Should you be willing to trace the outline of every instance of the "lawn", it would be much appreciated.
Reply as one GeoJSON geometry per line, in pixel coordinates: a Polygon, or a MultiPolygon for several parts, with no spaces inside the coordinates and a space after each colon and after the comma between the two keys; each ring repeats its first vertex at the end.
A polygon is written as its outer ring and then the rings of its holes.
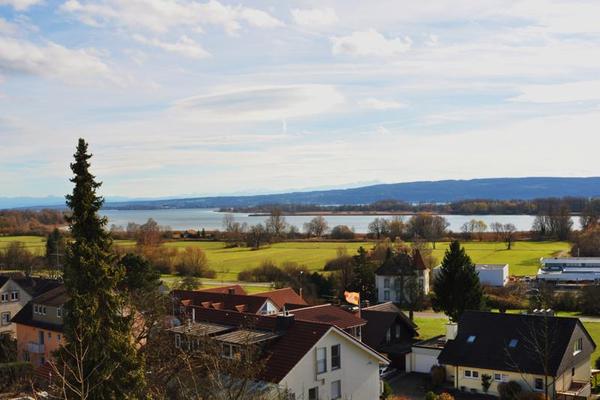
{"type": "MultiPolygon", "coordinates": [[[[512,275],[535,275],[539,267],[539,261],[540,257],[547,257],[565,254],[570,250],[570,246],[568,242],[539,242],[521,241],[514,243],[511,250],[506,250],[504,243],[494,242],[465,242],[464,246],[468,254],[475,263],[502,264],[509,263],[509,273],[512,275]]],[[[449,243],[438,243],[434,251],[434,255],[440,263],[449,243]]]]}
{"type": "MultiPolygon", "coordinates": [[[[255,267],[265,260],[270,260],[278,264],[288,261],[296,262],[305,266],[312,271],[321,270],[327,260],[335,257],[338,248],[342,247],[346,248],[349,254],[354,254],[359,247],[372,248],[373,242],[349,242],[345,243],[333,242],[287,242],[277,243],[259,250],[252,250],[248,248],[225,248],[224,242],[172,241],[165,243],[166,247],[184,248],[189,246],[202,248],[206,252],[211,268],[217,271],[217,278],[223,280],[236,280],[239,272],[246,269],[255,267]]],[[[504,243],[490,242],[468,242],[464,243],[467,252],[475,263],[508,263],[510,267],[510,273],[516,275],[535,275],[539,266],[539,258],[564,254],[569,250],[569,244],[565,242],[536,242],[522,241],[514,243],[512,250],[506,250],[504,243]]],[[[10,237],[0,237],[0,250],[11,241],[22,241],[28,249],[42,255],[45,249],[45,238],[32,236],[14,236],[10,237]]],[[[440,263],[443,258],[445,249],[449,246],[447,242],[441,242],[436,245],[434,255],[440,263]]],[[[129,240],[118,240],[114,243],[120,246],[134,246],[136,242],[129,240]]]]}
{"type": "MultiPolygon", "coordinates": [[[[419,338],[423,340],[439,335],[445,334],[446,329],[445,324],[447,323],[447,319],[443,318],[423,318],[415,317],[414,322],[418,325],[420,334],[419,338]]],[[[598,346],[590,358],[593,366],[598,357],[600,357],[600,323],[596,322],[583,322],[584,325],[598,346]]]]}

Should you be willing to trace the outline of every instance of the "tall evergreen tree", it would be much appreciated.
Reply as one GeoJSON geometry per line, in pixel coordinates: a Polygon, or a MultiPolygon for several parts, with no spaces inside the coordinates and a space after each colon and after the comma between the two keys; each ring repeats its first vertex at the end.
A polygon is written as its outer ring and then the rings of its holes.
{"type": "Polygon", "coordinates": [[[124,273],[123,268],[111,250],[112,240],[105,228],[107,220],[97,214],[105,200],[96,193],[101,184],[90,172],[90,155],[87,151],[88,145],[83,139],[79,139],[74,163],[70,165],[75,176],[70,180],[75,184],[72,194],[66,196],[72,214],[68,219],[73,239],[67,246],[64,276],[65,285],[69,298],[65,305],[64,334],[66,345],[60,350],[57,372],[61,372],[65,387],[63,395],[70,399],[128,399],[137,398],[143,387],[144,382],[141,361],[132,343],[131,336],[132,319],[125,305],[124,296],[117,290],[124,273]]]}
{"type": "Polygon", "coordinates": [[[362,246],[357,251],[357,255],[353,256],[353,268],[352,279],[350,283],[349,290],[359,292],[362,300],[376,301],[377,296],[377,291],[375,283],[375,274],[374,276],[375,267],[374,263],[369,258],[368,253],[362,246]]]}
{"type": "Polygon", "coordinates": [[[62,270],[62,261],[63,263],[66,241],[64,236],[56,227],[49,235],[46,242],[46,261],[49,268],[52,273],[53,277],[57,277],[62,270]]]}
{"type": "Polygon", "coordinates": [[[470,258],[458,241],[453,241],[450,246],[446,251],[440,270],[434,281],[433,288],[432,304],[435,311],[443,311],[452,321],[456,322],[465,310],[481,310],[484,304],[483,291],[475,267],[470,258]]]}

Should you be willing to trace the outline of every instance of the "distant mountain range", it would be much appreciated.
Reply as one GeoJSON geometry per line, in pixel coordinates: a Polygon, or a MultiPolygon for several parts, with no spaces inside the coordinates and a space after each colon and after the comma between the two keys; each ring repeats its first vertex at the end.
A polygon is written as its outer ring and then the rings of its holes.
{"type": "MultiPolygon", "coordinates": [[[[329,205],[353,205],[368,204],[381,200],[391,199],[414,203],[444,203],[472,199],[492,199],[499,200],[518,199],[525,200],[549,197],[600,197],[600,177],[578,178],[544,177],[529,177],[525,178],[498,178],[463,180],[426,181],[390,184],[379,184],[347,189],[340,189],[243,196],[224,196],[170,199],[156,199],[115,201],[119,198],[109,198],[104,209],[142,209],[189,208],[249,207],[264,204],[306,204],[329,205]]],[[[64,205],[64,199],[59,197],[29,198],[0,198],[0,208],[39,208],[43,206],[57,206],[64,205]]]]}

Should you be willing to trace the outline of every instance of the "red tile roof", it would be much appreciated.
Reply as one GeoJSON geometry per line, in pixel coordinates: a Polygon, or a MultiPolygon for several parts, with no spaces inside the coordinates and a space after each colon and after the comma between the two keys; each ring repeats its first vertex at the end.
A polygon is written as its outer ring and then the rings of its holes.
{"type": "Polygon", "coordinates": [[[281,309],[286,304],[307,305],[308,303],[291,288],[287,287],[270,291],[252,294],[251,296],[264,297],[268,298],[274,303],[281,309]]]}
{"type": "Polygon", "coordinates": [[[242,286],[235,284],[237,285],[230,285],[204,289],[200,289],[200,291],[212,293],[220,293],[227,294],[231,292],[229,291],[233,291],[233,294],[240,295],[247,295],[247,293],[243,288],[242,286]]]}
{"type": "Polygon", "coordinates": [[[329,304],[323,304],[325,305],[320,305],[294,309],[290,312],[295,316],[297,320],[325,323],[333,325],[341,329],[346,329],[365,325],[366,321],[352,313],[344,310],[339,307],[329,304]]]}
{"type": "Polygon", "coordinates": [[[185,305],[189,301],[193,305],[208,308],[221,309],[240,312],[257,313],[262,307],[267,300],[267,298],[244,295],[238,295],[225,293],[204,291],[174,290],[171,294],[176,297],[185,305]]]}

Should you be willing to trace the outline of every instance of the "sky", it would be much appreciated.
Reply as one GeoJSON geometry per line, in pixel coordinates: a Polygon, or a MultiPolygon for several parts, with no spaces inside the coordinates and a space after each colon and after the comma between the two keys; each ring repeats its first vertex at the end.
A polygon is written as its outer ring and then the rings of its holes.
{"type": "Polygon", "coordinates": [[[150,197],[280,192],[295,189],[360,186],[368,183],[517,176],[599,176],[600,118],[600,1],[575,0],[461,0],[415,1],[381,0],[257,1],[193,0],[0,0],[0,196],[33,196],[62,195],[71,189],[69,164],[79,136],[89,141],[94,172],[103,183],[102,193],[109,196],[150,197]]]}

